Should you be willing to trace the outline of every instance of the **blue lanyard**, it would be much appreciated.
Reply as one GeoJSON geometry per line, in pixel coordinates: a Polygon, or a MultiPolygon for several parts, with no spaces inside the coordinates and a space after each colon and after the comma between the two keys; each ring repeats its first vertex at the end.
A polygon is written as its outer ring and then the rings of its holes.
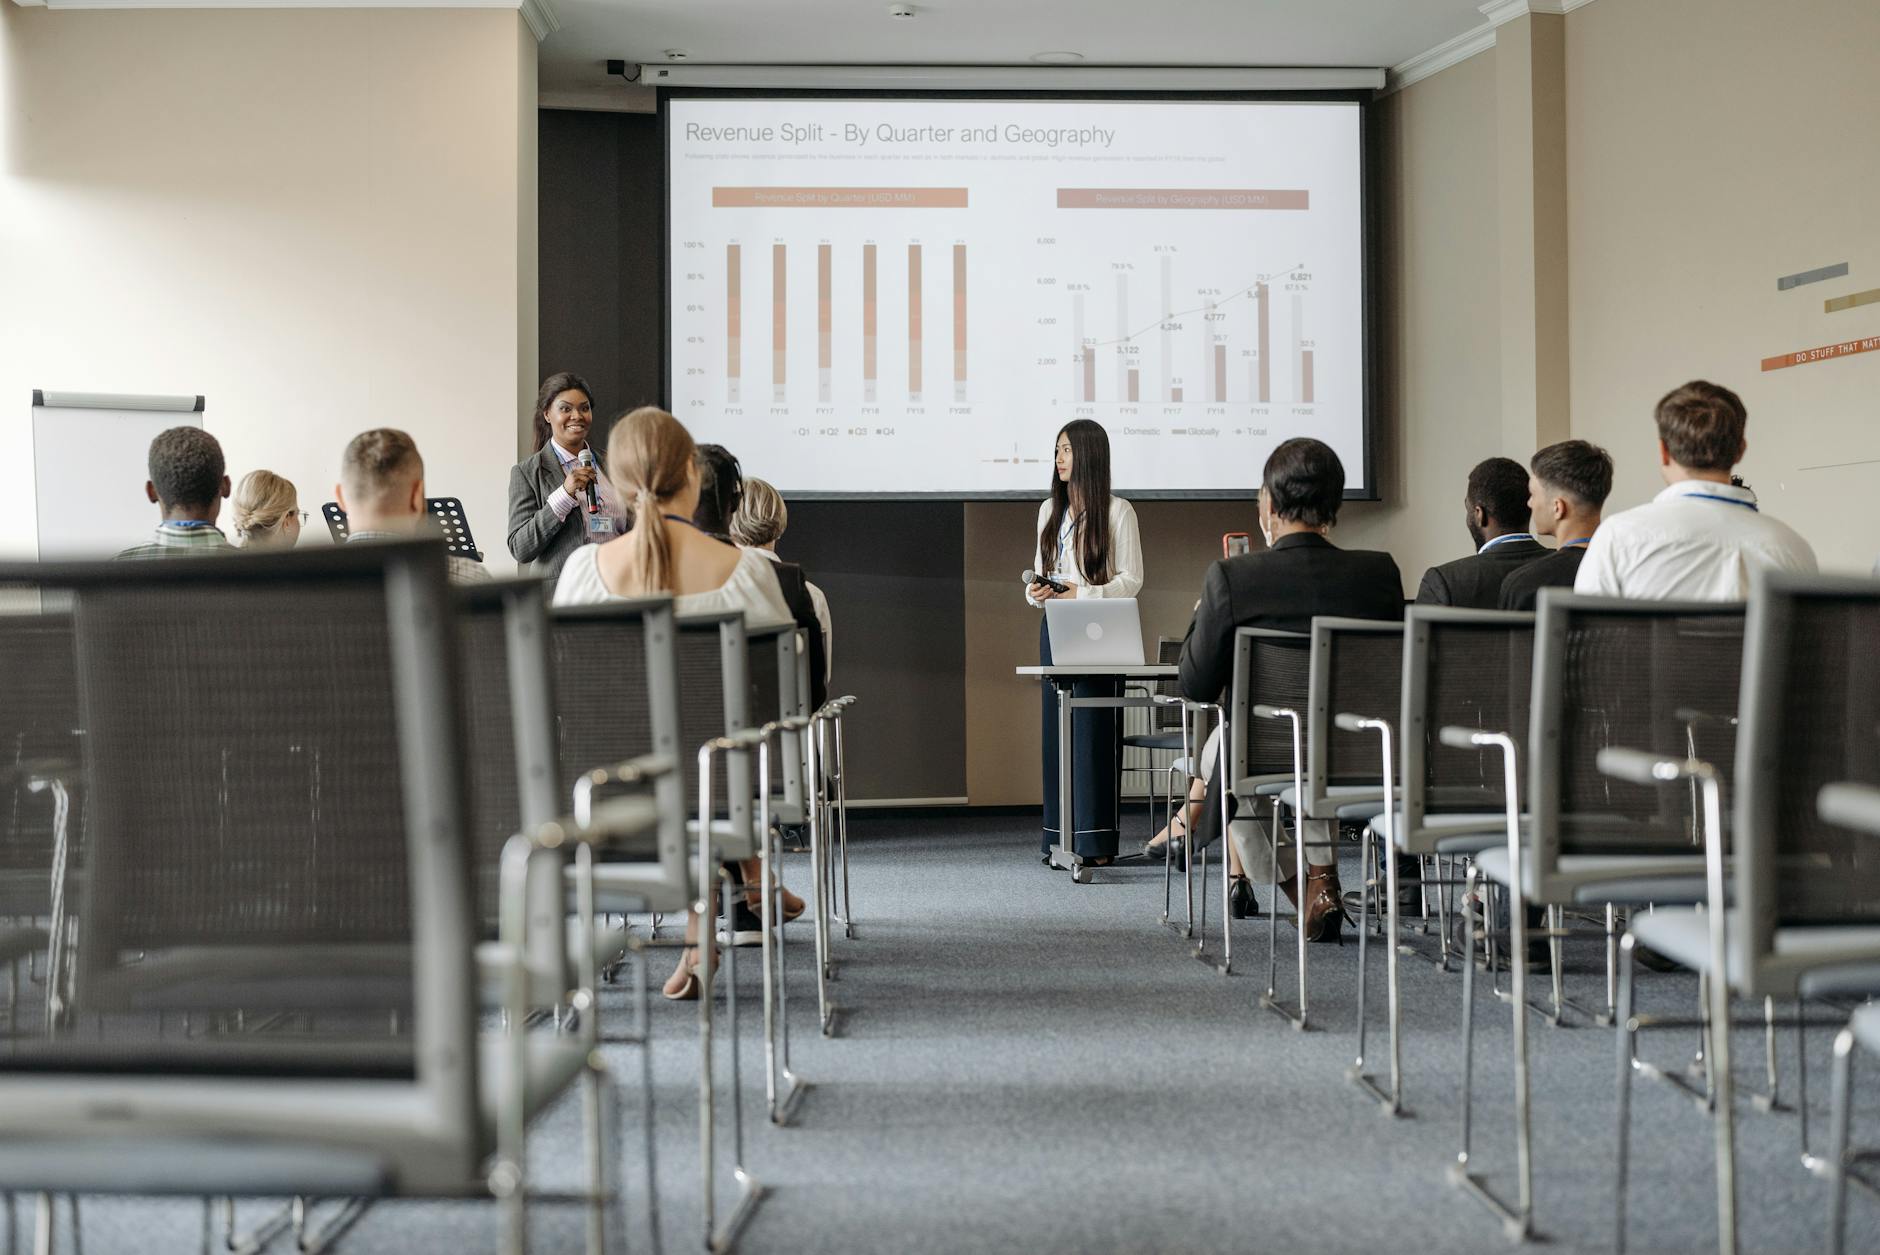
{"type": "Polygon", "coordinates": [[[1506,534],[1492,539],[1484,543],[1478,552],[1486,552],[1490,549],[1504,542],[1520,541],[1525,540],[1530,542],[1534,539],[1531,533],[1524,532],[1506,534]]]}
{"type": "Polygon", "coordinates": [[[1679,494],[1686,499],[1698,499],[1714,501],[1749,509],[1753,512],[1759,512],[1759,507],[1757,503],[1718,495],[1701,493],[1679,494]]]}
{"type": "Polygon", "coordinates": [[[161,525],[167,528],[192,530],[213,527],[211,523],[200,520],[168,520],[161,525]]]}
{"type": "Polygon", "coordinates": [[[1558,548],[1565,549],[1575,547],[1583,547],[1590,544],[1591,537],[1589,536],[1563,542],[1558,548]]]}
{"type": "Polygon", "coordinates": [[[1068,542],[1074,534],[1077,520],[1076,515],[1068,515],[1060,530],[1060,539],[1058,559],[1058,569],[1062,572],[1066,567],[1068,556],[1068,542]]]}
{"type": "Polygon", "coordinates": [[[668,513],[661,516],[665,520],[682,524],[692,528],[698,530],[696,523],[692,520],[683,516],[668,513]]]}

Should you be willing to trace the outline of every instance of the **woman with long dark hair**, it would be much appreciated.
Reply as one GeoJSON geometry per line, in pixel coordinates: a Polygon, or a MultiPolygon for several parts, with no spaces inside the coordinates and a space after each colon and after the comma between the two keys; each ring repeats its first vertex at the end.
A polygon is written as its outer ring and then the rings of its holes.
{"type": "MultiPolygon", "coordinates": [[[[1027,599],[1035,607],[1061,597],[1134,598],[1143,583],[1142,553],[1136,516],[1129,502],[1111,493],[1109,442],[1105,430],[1095,421],[1080,419],[1067,424],[1056,436],[1050,498],[1041,504],[1033,569],[1039,579],[1025,590],[1027,599]]],[[[1050,846],[1060,843],[1099,864],[1113,860],[1118,851],[1121,724],[1115,709],[1087,709],[1073,712],[1072,741],[1074,792],[1070,841],[1062,841],[1058,789],[1057,696],[1050,684],[1044,683],[1042,704],[1044,817],[1041,844],[1048,865],[1050,846]]],[[[1121,696],[1121,681],[1095,680],[1076,683],[1073,697],[1121,696]]],[[[1052,665],[1048,630],[1040,623],[1040,662],[1052,665]]]]}
{"type": "Polygon", "coordinates": [[[594,408],[592,393],[584,379],[571,372],[557,372],[543,381],[532,417],[534,452],[512,467],[509,495],[508,549],[524,570],[555,579],[569,556],[585,542],[591,530],[598,541],[612,538],[616,529],[611,512],[590,514],[586,500],[589,489],[599,492],[598,467],[582,462],[581,456],[588,448],[594,408]]]}

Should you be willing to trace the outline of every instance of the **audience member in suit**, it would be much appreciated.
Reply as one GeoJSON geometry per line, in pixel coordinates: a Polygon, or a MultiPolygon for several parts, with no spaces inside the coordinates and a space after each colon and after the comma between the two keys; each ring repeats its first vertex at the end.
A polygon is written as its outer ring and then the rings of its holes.
{"type": "MultiPolygon", "coordinates": [[[[744,493],[740,504],[731,521],[732,540],[742,547],[752,548],[782,565],[775,548],[788,527],[788,508],[780,493],[767,481],[753,477],[744,481],[744,493]]],[[[826,596],[816,584],[805,581],[805,587],[822,635],[821,674],[824,678],[825,697],[813,701],[818,706],[826,697],[826,678],[833,672],[833,626],[826,596]]],[[[811,656],[812,692],[816,689],[816,658],[811,656]]]]}
{"type": "MultiPolygon", "coordinates": [[[[605,472],[622,500],[631,506],[634,521],[625,534],[602,544],[581,547],[569,559],[553,592],[554,605],[594,604],[660,593],[671,595],[677,615],[740,611],[751,624],[785,623],[791,619],[772,564],[753,550],[741,550],[710,535],[693,521],[701,493],[701,461],[693,438],[673,416],[652,406],[628,413],[610,430],[605,472]]],[[[696,1000],[702,992],[698,975],[698,918],[695,911],[687,915],[686,946],[663,991],[670,1000],[696,1000]]],[[[747,890],[746,901],[737,905],[731,925],[733,943],[762,939],[761,926],[749,906],[756,896],[747,890]]],[[[786,920],[802,910],[801,899],[780,890],[786,920]]]]}
{"type": "MultiPolygon", "coordinates": [[[[511,468],[507,548],[524,571],[552,580],[558,576],[569,555],[585,543],[590,526],[584,498],[589,487],[598,485],[597,469],[581,466],[580,455],[588,448],[593,409],[592,393],[582,378],[567,371],[549,376],[540,388],[533,417],[534,452],[511,468]]],[[[612,536],[617,526],[611,512],[605,517],[605,536],[612,536]]]]}
{"type": "Polygon", "coordinates": [[[1481,462],[1470,472],[1465,497],[1465,524],[1477,550],[1474,554],[1428,569],[1421,579],[1416,603],[1479,609],[1496,609],[1503,580],[1514,570],[1548,554],[1526,529],[1528,514],[1528,473],[1519,463],[1507,458],[1495,457],[1481,462]]]}
{"type": "Polygon", "coordinates": [[[1500,610],[1533,611],[1542,587],[1572,587],[1587,547],[1599,527],[1602,507],[1610,492],[1614,466],[1608,451],[1582,440],[1566,440],[1541,449],[1532,460],[1529,487],[1532,528],[1536,535],[1554,537],[1558,544],[1553,552],[1511,571],[1500,588],[1500,610]]]}
{"type": "Polygon", "coordinates": [[[199,427],[175,427],[161,432],[151,443],[148,453],[147,499],[160,507],[160,522],[151,541],[122,550],[115,558],[127,560],[180,557],[233,552],[233,548],[216,525],[222,502],[232,490],[219,441],[199,427]]]}
{"type": "MultiPolygon", "coordinates": [[[[739,460],[720,444],[699,445],[701,488],[699,503],[692,521],[706,533],[727,543],[738,544],[732,530],[744,498],[745,485],[739,460]]],[[[809,637],[812,706],[819,707],[827,700],[826,640],[806,575],[799,565],[782,561],[773,554],[764,555],[771,561],[793,620],[809,637]]]]}
{"type": "MultiPolygon", "coordinates": [[[[347,516],[349,543],[402,539],[418,535],[426,520],[423,461],[411,436],[397,429],[381,428],[360,433],[345,448],[335,497],[347,516]]],[[[483,582],[492,578],[481,563],[452,553],[446,557],[451,580],[461,583],[483,582]]]]}
{"type": "Polygon", "coordinates": [[[232,500],[235,532],[243,550],[288,550],[296,545],[307,516],[300,508],[296,488],[292,482],[270,470],[258,469],[245,475],[235,489],[232,500]]]}
{"type": "Polygon", "coordinates": [[[1575,591],[1639,599],[1746,600],[1756,573],[1769,570],[1814,573],[1817,559],[1809,544],[1790,527],[1762,513],[1755,493],[1730,473],[1747,452],[1745,407],[1734,391],[1700,379],[1675,389],[1660,400],[1655,410],[1660,475],[1667,486],[1649,503],[1608,518],[1594,536],[1575,578],[1575,591]]]}
{"type": "MultiPolygon", "coordinates": [[[[1218,702],[1231,682],[1236,631],[1245,626],[1304,632],[1319,615],[1394,620],[1402,618],[1402,581],[1396,562],[1387,553],[1339,549],[1327,537],[1344,499],[1345,472],[1334,450],[1314,438],[1295,438],[1278,445],[1265,465],[1258,513],[1266,549],[1212,563],[1181,653],[1179,671],[1181,694],[1193,701],[1218,702]]],[[[1291,875],[1279,883],[1296,906],[1304,896],[1303,926],[1309,940],[1336,940],[1343,915],[1336,860],[1334,824],[1307,821],[1308,881],[1303,894],[1291,875]]],[[[1212,745],[1213,765],[1202,763],[1209,784],[1198,816],[1191,804],[1187,817],[1201,846],[1219,837],[1221,762],[1218,733],[1212,745]]],[[[1253,913],[1250,876],[1264,880],[1271,874],[1265,840],[1259,840],[1249,850],[1250,865],[1244,868],[1228,842],[1236,914],[1253,913]]]]}

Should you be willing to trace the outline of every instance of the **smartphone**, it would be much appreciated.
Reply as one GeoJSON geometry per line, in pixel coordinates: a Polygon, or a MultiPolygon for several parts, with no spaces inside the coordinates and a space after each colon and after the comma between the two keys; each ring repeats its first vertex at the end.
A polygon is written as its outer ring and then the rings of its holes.
{"type": "Polygon", "coordinates": [[[1223,556],[1228,558],[1248,554],[1251,550],[1250,533],[1228,533],[1223,535],[1222,540],[1223,556]]]}

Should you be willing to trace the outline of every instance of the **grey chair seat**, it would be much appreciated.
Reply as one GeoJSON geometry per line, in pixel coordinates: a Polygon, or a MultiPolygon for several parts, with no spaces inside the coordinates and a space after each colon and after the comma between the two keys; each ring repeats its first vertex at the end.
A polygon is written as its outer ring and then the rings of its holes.
{"type": "MultiPolygon", "coordinates": [[[[476,949],[478,979],[482,1002],[487,1006],[499,1005],[506,994],[510,947],[500,942],[481,942],[476,949]]],[[[527,999],[532,1007],[549,1006],[560,1002],[569,991],[563,987],[557,972],[534,965],[529,965],[527,999]]],[[[603,966],[624,951],[626,946],[626,930],[620,926],[596,924],[593,948],[596,965],[603,966]]],[[[571,916],[566,922],[566,945],[568,955],[579,957],[582,949],[579,921],[571,916]]]]}
{"type": "Polygon", "coordinates": [[[80,1009],[147,1011],[231,1010],[259,1011],[408,1009],[411,1004],[413,979],[409,947],[394,945],[309,945],[195,946],[148,952],[141,962],[95,974],[79,988],[80,1009]]]}
{"type": "Polygon", "coordinates": [[[1799,995],[1806,998],[1850,998],[1880,995],[1880,960],[1840,965],[1803,974],[1798,986],[1799,995]]]}
{"type": "MultiPolygon", "coordinates": [[[[757,844],[750,835],[733,827],[729,820],[715,818],[712,822],[710,831],[717,856],[726,861],[758,856],[757,844]]],[[[696,842],[699,835],[699,826],[696,819],[688,819],[686,827],[688,835],[696,842]]]]}
{"type": "Polygon", "coordinates": [[[1180,751],[1184,745],[1183,733],[1178,730],[1166,732],[1126,735],[1123,739],[1123,745],[1154,751],[1180,751]]]}
{"type": "MultiPolygon", "coordinates": [[[[1425,813],[1422,824],[1416,829],[1406,829],[1406,814],[1401,809],[1395,814],[1397,849],[1407,854],[1419,855],[1432,853],[1470,855],[1505,842],[1506,818],[1503,812],[1494,811],[1436,814],[1425,813]]],[[[1377,836],[1384,836],[1381,810],[1370,822],[1370,831],[1377,836]]],[[[1522,816],[1522,832],[1527,831],[1527,816],[1522,816]]]]}
{"type": "MultiPolygon", "coordinates": [[[[1594,904],[1693,903],[1704,899],[1703,860],[1698,856],[1624,855],[1569,855],[1561,855],[1539,894],[1530,895],[1537,904],[1594,904]]],[[[1511,885],[1509,856],[1504,841],[1477,854],[1474,861],[1484,876],[1502,885],[1511,885]]]]}
{"type": "Polygon", "coordinates": [[[1880,1003],[1861,1007],[1851,1019],[1850,1026],[1856,1039],[1863,1048],[1871,1053],[1880,1054],[1880,1003]]]}
{"type": "MultiPolygon", "coordinates": [[[[526,1034],[524,1093],[526,1116],[530,1121],[569,1086],[586,1064],[590,1054],[579,1033],[560,1034],[533,1032],[526,1034]]],[[[503,1095],[508,1092],[512,1071],[509,1042],[502,1036],[485,1036],[479,1038],[479,1104],[486,1142],[494,1144],[503,1095]]]]}
{"type": "MultiPolygon", "coordinates": [[[[1728,946],[1728,980],[1734,992],[1747,996],[1794,996],[1805,977],[1813,977],[1817,985],[1840,981],[1880,963],[1880,926],[1777,927],[1773,935],[1772,955],[1759,967],[1754,983],[1745,981],[1736,944],[1728,946]]],[[[1711,969],[1708,918],[1705,913],[1685,908],[1655,911],[1632,922],[1631,931],[1640,943],[1700,973],[1711,969]]],[[[1726,927],[1735,927],[1740,913],[1732,908],[1726,915],[1726,927]]]]}
{"type": "Polygon", "coordinates": [[[21,927],[10,927],[0,931],[0,963],[10,963],[47,948],[50,936],[44,928],[25,926],[21,927]]]}
{"type": "MultiPolygon", "coordinates": [[[[661,867],[654,863],[600,863],[593,868],[597,913],[624,914],[643,912],[676,913],[688,909],[693,903],[696,887],[688,875],[686,884],[674,884],[667,879],[661,867]]],[[[569,885],[573,886],[573,870],[569,869],[569,885]]]]}
{"type": "Polygon", "coordinates": [[[96,1137],[11,1139],[0,1145],[0,1176],[10,1190],[153,1195],[199,1195],[209,1192],[245,1196],[284,1196],[298,1194],[344,1197],[377,1197],[389,1192],[390,1166],[377,1153],[359,1148],[201,1136],[141,1137],[129,1134],[105,1140],[96,1137]]]}
{"type": "MultiPolygon", "coordinates": [[[[1322,798],[1312,799],[1306,817],[1317,819],[1335,817],[1341,819],[1363,819],[1382,812],[1384,793],[1381,784],[1375,785],[1330,785],[1322,798]],[[1368,811],[1364,808],[1374,803],[1376,807],[1368,811]],[[1332,811],[1332,816],[1323,812],[1328,808],[1332,811]],[[1348,808],[1353,812],[1349,816],[1345,813],[1348,808]]],[[[1291,809],[1297,809],[1298,790],[1289,784],[1279,791],[1281,803],[1291,809]]]]}

